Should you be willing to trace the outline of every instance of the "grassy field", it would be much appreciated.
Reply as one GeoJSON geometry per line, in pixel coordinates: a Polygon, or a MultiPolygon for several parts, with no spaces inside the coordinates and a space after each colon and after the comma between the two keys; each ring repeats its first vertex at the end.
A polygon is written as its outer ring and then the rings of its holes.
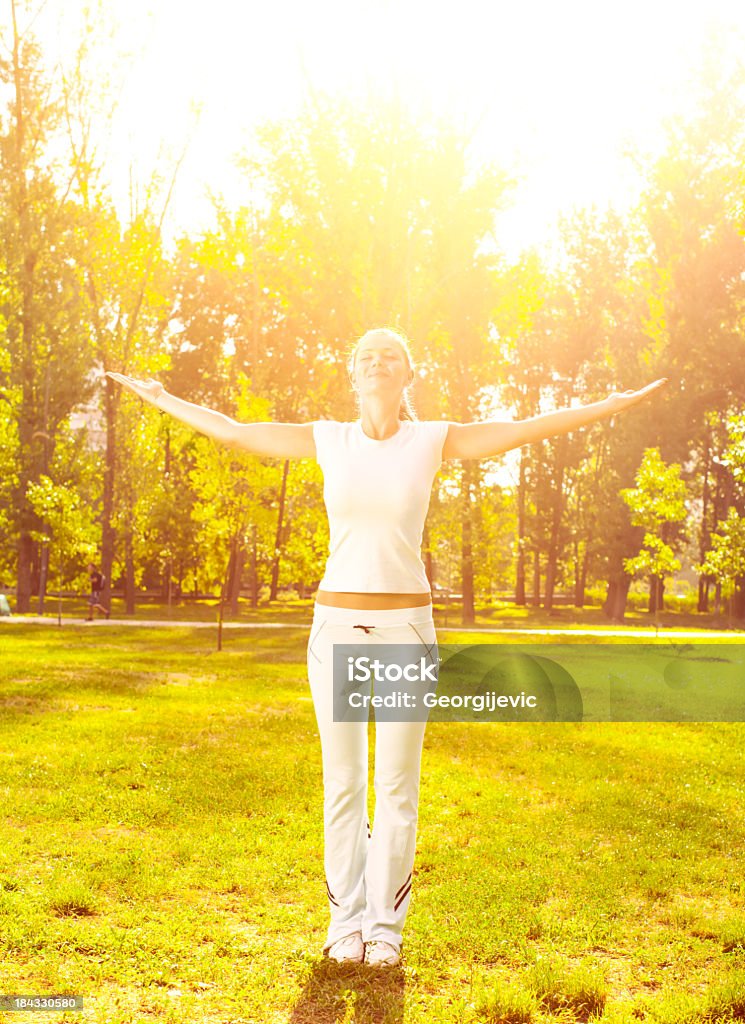
{"type": "MultiPolygon", "coordinates": [[[[286,1022],[290,1024],[489,1022],[507,1024],[586,1021],[715,1024],[745,1019],[744,725],[740,724],[429,724],[425,742],[414,895],[406,927],[403,970],[375,974],[363,966],[330,964],[319,957],[327,921],[322,855],[320,751],[305,676],[305,629],[234,631],[219,655],[206,630],[68,626],[64,629],[16,625],[0,630],[0,994],[82,994],[84,1013],[5,1013],[4,1020],[119,1022],[286,1022]]],[[[475,636],[451,632],[440,639],[474,643],[475,636]]]]}

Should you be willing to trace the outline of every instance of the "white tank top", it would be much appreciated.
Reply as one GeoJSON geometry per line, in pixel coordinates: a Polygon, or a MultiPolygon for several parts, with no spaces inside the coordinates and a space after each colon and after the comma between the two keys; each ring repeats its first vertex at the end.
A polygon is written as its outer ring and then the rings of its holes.
{"type": "Polygon", "coordinates": [[[423,528],[434,478],[441,464],[443,446],[449,425],[447,421],[404,421],[395,435],[381,441],[370,438],[363,431],[361,422],[316,421],[312,424],[317,456],[324,478],[324,497],[330,528],[329,555],[320,589],[339,592],[382,593],[426,593],[430,589],[420,552],[423,528]]]}

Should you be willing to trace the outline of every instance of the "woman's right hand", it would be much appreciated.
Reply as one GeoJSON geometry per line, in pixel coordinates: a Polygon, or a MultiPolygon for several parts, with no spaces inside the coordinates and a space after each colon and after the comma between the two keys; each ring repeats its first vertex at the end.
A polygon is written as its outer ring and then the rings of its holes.
{"type": "Polygon", "coordinates": [[[119,373],[107,371],[105,375],[121,384],[140,398],[154,405],[165,391],[164,386],[159,382],[153,379],[144,381],[124,375],[119,373]]]}

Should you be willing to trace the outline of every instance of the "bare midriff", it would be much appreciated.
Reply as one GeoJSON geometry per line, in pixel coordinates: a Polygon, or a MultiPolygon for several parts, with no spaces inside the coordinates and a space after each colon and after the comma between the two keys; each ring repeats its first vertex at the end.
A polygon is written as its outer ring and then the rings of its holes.
{"type": "Polygon", "coordinates": [[[320,604],[333,607],[366,610],[382,610],[424,606],[430,604],[432,600],[430,592],[408,594],[402,593],[368,593],[346,592],[333,592],[318,590],[316,596],[316,602],[320,604]]]}

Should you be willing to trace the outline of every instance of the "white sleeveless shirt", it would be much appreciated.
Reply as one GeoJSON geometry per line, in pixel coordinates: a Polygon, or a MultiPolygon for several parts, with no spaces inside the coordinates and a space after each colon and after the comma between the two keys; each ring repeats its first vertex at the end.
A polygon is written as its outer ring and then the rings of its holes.
{"type": "Polygon", "coordinates": [[[434,479],[442,460],[442,450],[449,426],[448,421],[413,421],[403,420],[396,434],[384,440],[375,440],[365,434],[360,422],[317,421],[312,424],[317,456],[324,478],[324,497],[330,528],[329,555],[320,588],[327,591],[373,593],[426,593],[430,590],[420,552],[423,529],[434,479]]]}

